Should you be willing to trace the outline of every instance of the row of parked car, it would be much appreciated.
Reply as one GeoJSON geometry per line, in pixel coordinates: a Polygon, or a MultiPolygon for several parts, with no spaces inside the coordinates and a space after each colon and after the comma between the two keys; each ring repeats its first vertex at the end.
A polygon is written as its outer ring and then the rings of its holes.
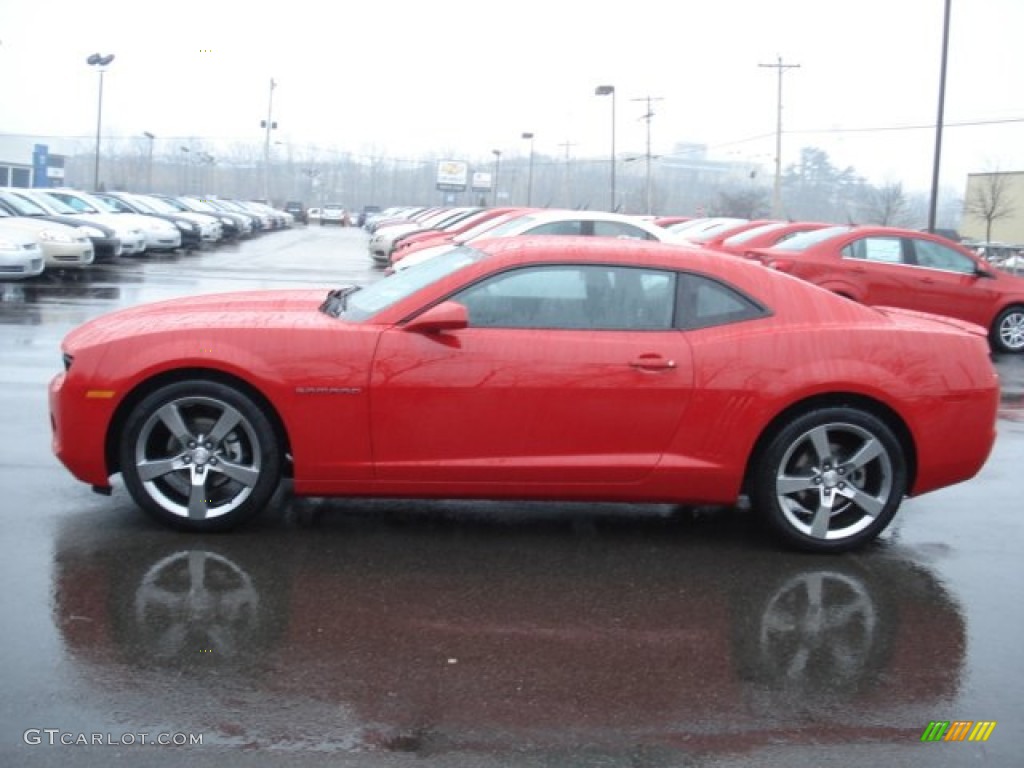
{"type": "Polygon", "coordinates": [[[904,228],[731,218],[645,217],[589,211],[494,207],[490,208],[390,208],[367,220],[370,259],[390,272],[402,272],[459,246],[500,238],[531,235],[588,236],[650,240],[717,252],[725,257],[755,260],[768,268],[797,277],[852,300],[872,306],[889,306],[937,314],[984,327],[994,351],[1024,353],[1024,279],[985,259],[972,249],[944,236],[904,228]]]}
{"type": "Polygon", "coordinates": [[[119,192],[92,193],[68,188],[31,189],[8,187],[0,189],[0,280],[21,279],[39,275],[46,269],[76,269],[88,267],[96,261],[183,249],[194,250],[202,246],[292,226],[295,218],[266,204],[247,201],[119,192]]]}

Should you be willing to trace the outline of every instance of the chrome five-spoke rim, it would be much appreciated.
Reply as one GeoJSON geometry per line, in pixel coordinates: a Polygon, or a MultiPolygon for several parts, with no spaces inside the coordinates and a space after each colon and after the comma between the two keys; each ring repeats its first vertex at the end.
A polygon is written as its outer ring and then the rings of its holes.
{"type": "Polygon", "coordinates": [[[890,499],[893,486],[893,463],[886,448],[877,436],[859,426],[847,423],[830,423],[813,428],[796,439],[784,455],[776,479],[776,495],[785,518],[794,529],[815,539],[826,540],[843,539],[857,534],[866,528],[882,513],[890,499]]]}
{"type": "Polygon", "coordinates": [[[1004,317],[998,330],[1001,341],[1006,348],[1012,350],[1019,350],[1024,349],[1024,311],[1014,311],[1004,317]]]}
{"type": "Polygon", "coordinates": [[[150,497],[165,510],[181,517],[196,520],[215,518],[234,510],[251,494],[260,476],[260,444],[252,425],[236,408],[218,399],[206,397],[185,397],[168,402],[153,413],[143,425],[135,445],[135,463],[139,478],[150,497]]]}

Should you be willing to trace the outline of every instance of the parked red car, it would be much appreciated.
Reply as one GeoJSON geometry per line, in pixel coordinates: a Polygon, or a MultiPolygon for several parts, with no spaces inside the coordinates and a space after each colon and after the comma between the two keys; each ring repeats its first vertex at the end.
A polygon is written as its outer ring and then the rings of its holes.
{"type": "Polygon", "coordinates": [[[644,240],[554,236],[503,238],[458,248],[360,289],[267,291],[185,298],[131,308],[91,321],[68,334],[63,343],[65,369],[49,385],[54,452],[77,478],[109,493],[111,475],[120,472],[135,502],[162,522],[197,532],[228,528],[258,513],[288,473],[297,495],[587,500],[735,504],[743,493],[789,544],[832,553],[870,542],[890,523],[905,495],[916,495],[968,479],[981,469],[994,443],[999,386],[984,337],[975,326],[862,306],[746,261],[644,240]]]}
{"type": "Polygon", "coordinates": [[[768,266],[796,276],[864,304],[897,307],[942,315],[977,324],[987,330],[993,348],[999,352],[1024,353],[1024,279],[1003,272],[987,264],[969,250],[943,237],[906,229],[866,226],[839,226],[821,229],[791,238],[771,248],[753,251],[768,266]]]}

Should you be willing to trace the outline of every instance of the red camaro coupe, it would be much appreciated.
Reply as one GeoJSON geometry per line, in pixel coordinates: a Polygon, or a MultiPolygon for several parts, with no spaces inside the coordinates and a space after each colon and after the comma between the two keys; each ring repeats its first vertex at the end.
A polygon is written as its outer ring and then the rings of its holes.
{"type": "Polygon", "coordinates": [[[119,472],[135,501],[159,520],[197,532],[228,528],[261,511],[285,474],[298,495],[577,500],[734,504],[742,496],[791,544],[816,551],[844,551],[871,541],[890,523],[902,499],[966,480],[981,469],[995,440],[998,382],[982,328],[929,315],[868,308],[752,262],[653,242],[595,238],[535,237],[494,240],[456,249],[363,288],[253,292],[181,299],[127,309],[92,321],[69,333],[63,344],[65,370],[49,385],[54,452],[77,478],[108,494],[112,475],[119,472]]]}

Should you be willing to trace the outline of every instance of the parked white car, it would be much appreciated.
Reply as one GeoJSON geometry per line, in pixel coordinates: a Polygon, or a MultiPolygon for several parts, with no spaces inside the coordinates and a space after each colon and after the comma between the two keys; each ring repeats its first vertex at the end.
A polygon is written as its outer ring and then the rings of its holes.
{"type": "Polygon", "coordinates": [[[46,266],[53,268],[81,268],[93,264],[95,254],[91,239],[74,227],[54,222],[23,216],[14,216],[0,208],[0,226],[17,229],[34,238],[41,250],[46,266]]]}
{"type": "Polygon", "coordinates": [[[46,267],[41,249],[33,235],[19,228],[0,224],[0,280],[22,279],[36,276],[42,273],[46,267]]]}
{"type": "Polygon", "coordinates": [[[141,253],[146,249],[146,234],[139,228],[123,221],[120,214],[93,214],[87,215],[79,212],[59,199],[49,194],[43,189],[8,188],[9,192],[34,202],[50,214],[76,217],[84,223],[94,221],[114,231],[116,238],[120,241],[121,249],[119,255],[131,255],[141,253]]]}
{"type": "Polygon", "coordinates": [[[146,238],[145,250],[156,251],[175,250],[181,246],[181,233],[175,225],[158,217],[134,213],[120,213],[105,202],[85,192],[63,188],[46,190],[46,194],[63,202],[80,214],[99,217],[97,219],[112,226],[114,222],[140,229],[146,238]]]}

